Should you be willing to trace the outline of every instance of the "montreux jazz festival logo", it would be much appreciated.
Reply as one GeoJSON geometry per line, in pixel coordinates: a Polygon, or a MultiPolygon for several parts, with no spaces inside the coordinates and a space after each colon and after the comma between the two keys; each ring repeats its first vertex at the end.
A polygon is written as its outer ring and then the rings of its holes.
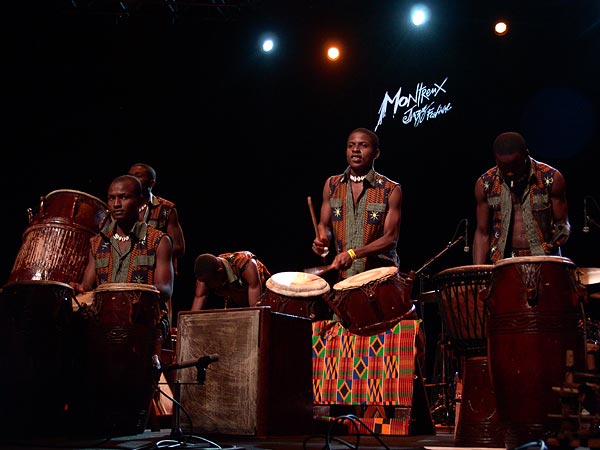
{"type": "Polygon", "coordinates": [[[440,83],[434,83],[433,86],[428,86],[423,83],[418,83],[414,92],[407,95],[402,95],[402,87],[399,88],[394,97],[390,97],[387,91],[386,92],[378,112],[379,117],[375,130],[380,126],[387,114],[388,106],[393,104],[393,110],[392,117],[396,117],[399,109],[403,112],[401,119],[403,124],[407,125],[412,123],[415,128],[425,121],[434,119],[449,112],[452,108],[452,103],[440,103],[440,97],[447,93],[444,86],[449,77],[447,77],[440,83]]]}

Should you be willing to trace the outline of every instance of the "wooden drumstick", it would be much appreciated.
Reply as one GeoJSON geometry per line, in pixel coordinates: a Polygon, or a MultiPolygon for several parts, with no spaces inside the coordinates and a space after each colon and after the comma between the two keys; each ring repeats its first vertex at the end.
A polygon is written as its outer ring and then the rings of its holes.
{"type": "Polygon", "coordinates": [[[318,226],[315,213],[312,202],[311,196],[308,196],[307,199],[310,212],[313,225],[315,232],[317,238],[319,238],[318,226]]]}
{"type": "MultiPolygon", "coordinates": [[[[311,196],[308,196],[307,199],[308,204],[314,229],[315,233],[317,239],[319,239],[319,234],[317,221],[315,213],[312,202],[311,196]]],[[[323,262],[327,262],[325,258],[328,253],[328,249],[325,249],[325,253],[321,256],[323,262]]]]}

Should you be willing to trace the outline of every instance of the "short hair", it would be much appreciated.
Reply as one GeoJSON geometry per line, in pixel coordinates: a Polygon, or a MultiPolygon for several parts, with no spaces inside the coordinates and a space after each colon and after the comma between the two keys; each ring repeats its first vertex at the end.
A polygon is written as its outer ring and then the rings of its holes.
{"type": "Polygon", "coordinates": [[[132,175],[126,174],[117,177],[112,180],[111,185],[117,182],[129,181],[133,186],[134,191],[133,192],[135,196],[140,198],[143,197],[142,190],[142,185],[139,179],[132,175]]]}
{"type": "Polygon", "coordinates": [[[371,138],[371,142],[372,144],[375,148],[379,148],[379,138],[377,134],[371,130],[363,127],[360,127],[355,129],[349,134],[352,134],[356,132],[361,132],[366,134],[371,138]]]}
{"type": "Polygon", "coordinates": [[[525,153],[527,149],[526,143],[522,135],[516,132],[505,132],[497,136],[493,143],[493,151],[495,155],[508,155],[516,153],[525,153]]]}
{"type": "Polygon", "coordinates": [[[196,277],[203,275],[215,276],[220,266],[219,261],[217,257],[209,253],[205,253],[199,255],[196,259],[194,265],[194,272],[196,277]]]}
{"type": "Polygon", "coordinates": [[[135,166],[140,166],[145,168],[148,172],[152,181],[156,181],[156,173],[155,169],[151,166],[145,163],[135,163],[130,166],[130,169],[135,166]]]}

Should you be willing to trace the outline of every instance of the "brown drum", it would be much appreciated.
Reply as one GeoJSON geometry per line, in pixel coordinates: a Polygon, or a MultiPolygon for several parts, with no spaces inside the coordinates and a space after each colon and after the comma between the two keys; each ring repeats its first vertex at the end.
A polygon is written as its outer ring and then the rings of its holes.
{"type": "Polygon", "coordinates": [[[488,368],[486,325],[487,319],[487,310],[485,299],[490,281],[493,265],[470,265],[450,268],[440,272],[432,278],[438,292],[438,303],[443,324],[455,353],[460,359],[462,386],[462,397],[456,423],[454,442],[456,446],[489,447],[502,447],[504,443],[504,434],[498,417],[495,396],[488,368]]]}
{"type": "Polygon", "coordinates": [[[81,340],[74,326],[71,305],[72,289],[68,284],[46,280],[30,281],[6,284],[1,290],[0,317],[0,377],[5,387],[2,396],[2,407],[0,411],[0,418],[4,433],[26,434],[55,432],[68,424],[65,407],[68,402],[73,379],[77,377],[75,370],[75,344],[81,340]],[[36,423],[36,427],[31,427],[32,422],[36,423]]]}
{"type": "Polygon", "coordinates": [[[331,289],[327,281],[317,275],[301,272],[282,272],[272,275],[266,282],[266,287],[257,306],[270,306],[272,311],[317,320],[323,320],[330,319],[332,315],[325,300],[331,289]]]}
{"type": "Polygon", "coordinates": [[[566,376],[567,353],[574,355],[573,368],[577,372],[585,369],[585,341],[579,324],[583,319],[581,302],[585,295],[585,287],[578,282],[575,276],[575,265],[570,259],[557,256],[510,257],[499,261],[493,267],[487,302],[489,312],[488,321],[488,351],[491,377],[495,392],[500,420],[506,427],[505,443],[507,448],[513,448],[528,442],[556,436],[560,430],[560,419],[549,417],[549,413],[559,415],[561,411],[560,398],[552,387],[562,387],[566,376]]]}
{"type": "Polygon", "coordinates": [[[339,318],[342,325],[352,333],[365,336],[377,334],[388,330],[404,318],[416,318],[415,307],[410,299],[413,279],[408,276],[403,278],[396,267],[382,267],[369,270],[350,277],[335,284],[333,298],[327,299],[329,305],[332,310],[339,318]]]}
{"type": "Polygon", "coordinates": [[[451,268],[441,271],[433,277],[433,282],[436,286],[441,316],[447,332],[451,339],[453,347],[459,354],[467,356],[487,356],[487,339],[485,327],[487,312],[485,302],[482,297],[485,293],[490,281],[493,265],[469,265],[451,268]]]}
{"type": "Polygon", "coordinates": [[[154,286],[134,283],[106,283],[97,287],[87,316],[86,334],[85,385],[81,387],[81,396],[72,407],[77,427],[84,431],[108,436],[127,435],[143,433],[146,427],[153,395],[160,375],[153,362],[154,355],[161,356],[161,345],[159,292],[154,286]]]}
{"type": "Polygon", "coordinates": [[[33,217],[23,235],[23,241],[15,261],[8,282],[27,280],[51,280],[67,283],[82,278],[89,252],[89,239],[98,232],[101,225],[107,217],[108,206],[100,200],[86,193],[73,190],[56,190],[41,198],[39,210],[33,217]]]}

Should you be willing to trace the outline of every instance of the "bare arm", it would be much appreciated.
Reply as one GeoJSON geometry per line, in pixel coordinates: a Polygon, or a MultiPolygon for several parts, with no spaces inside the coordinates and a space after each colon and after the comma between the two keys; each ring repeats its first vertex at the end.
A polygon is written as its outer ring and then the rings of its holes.
{"type": "Polygon", "coordinates": [[[204,308],[208,295],[208,288],[205,283],[200,281],[196,280],[195,287],[195,292],[194,297],[191,308],[192,311],[196,311],[201,310],[204,308]]]}
{"type": "Polygon", "coordinates": [[[557,231],[555,231],[555,236],[560,232],[561,234],[553,244],[548,244],[549,249],[566,244],[570,234],[570,224],[568,218],[568,208],[566,196],[566,184],[563,175],[558,171],[556,171],[554,177],[554,181],[552,185],[551,198],[551,205],[553,218],[554,222],[557,227],[557,231]]]}
{"type": "Polygon", "coordinates": [[[178,216],[177,210],[173,208],[169,216],[167,227],[167,234],[172,237],[173,243],[173,258],[179,258],[185,255],[185,241],[183,232],[179,221],[178,216]]]}
{"type": "Polygon", "coordinates": [[[81,282],[71,282],[70,284],[73,288],[75,294],[81,294],[85,292],[92,291],[95,287],[96,279],[95,264],[95,260],[91,248],[88,253],[88,259],[86,267],[81,282]]]}
{"type": "Polygon", "coordinates": [[[156,264],[154,276],[154,284],[161,294],[161,299],[165,301],[172,297],[174,272],[172,259],[173,249],[171,240],[169,236],[165,236],[160,239],[156,252],[156,264]]]}
{"type": "Polygon", "coordinates": [[[259,301],[262,294],[262,286],[260,280],[257,264],[255,260],[251,259],[246,266],[242,274],[242,276],[248,284],[248,306],[255,306],[258,301],[259,301]]]}
{"type": "Polygon", "coordinates": [[[490,214],[489,207],[483,187],[483,183],[481,177],[476,181],[474,193],[476,202],[476,227],[473,242],[473,264],[481,265],[487,263],[490,251],[489,247],[490,243],[489,229],[490,227],[490,214]]]}
{"type": "Polygon", "coordinates": [[[330,177],[325,182],[322,193],[322,202],[320,212],[320,219],[317,228],[320,235],[313,240],[312,251],[319,256],[320,256],[326,251],[325,248],[330,249],[331,233],[331,210],[329,198],[329,183],[330,177]]]}

